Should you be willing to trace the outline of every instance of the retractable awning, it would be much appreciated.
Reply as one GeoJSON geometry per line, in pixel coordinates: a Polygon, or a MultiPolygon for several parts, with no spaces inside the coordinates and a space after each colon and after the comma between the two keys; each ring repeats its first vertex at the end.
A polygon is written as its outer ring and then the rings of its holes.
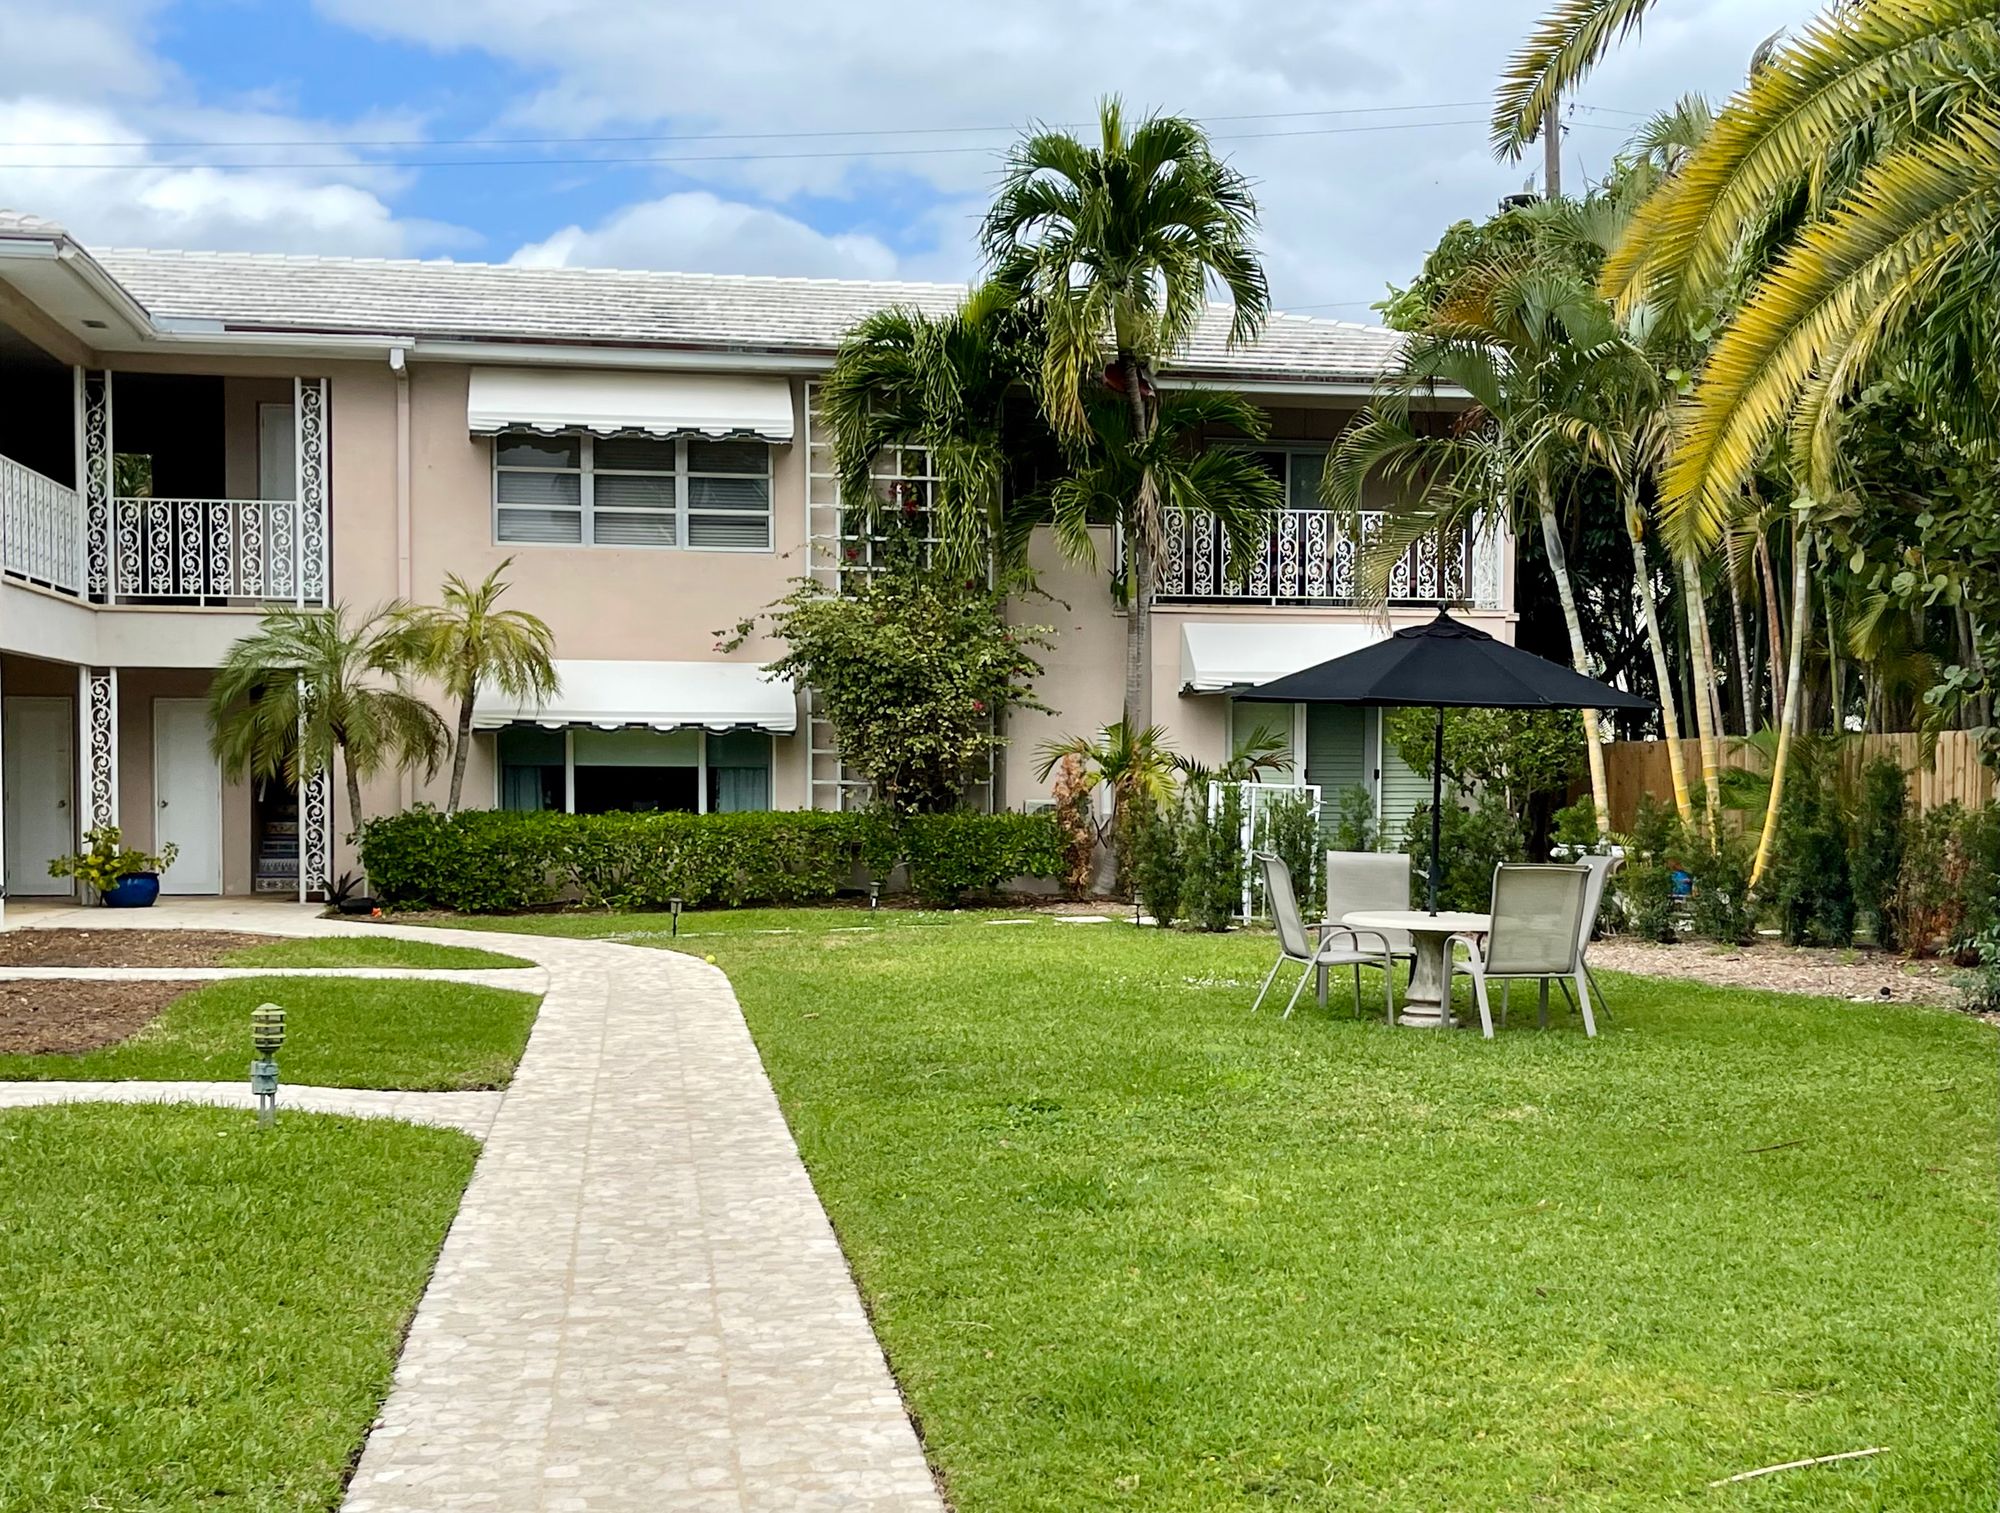
{"type": "Polygon", "coordinates": [[[482,692],[475,701],[473,728],[489,730],[526,722],[555,730],[569,725],[604,729],[638,727],[664,731],[684,728],[720,731],[750,728],[786,735],[797,729],[796,696],[790,680],[771,678],[755,664],[667,661],[557,660],[560,691],[543,706],[526,705],[482,692]]]}
{"type": "Polygon", "coordinates": [[[1233,620],[1183,623],[1181,652],[1182,692],[1198,694],[1230,692],[1248,688],[1357,650],[1387,637],[1388,628],[1362,623],[1281,623],[1233,620]]]}
{"type": "Polygon", "coordinates": [[[658,436],[756,437],[775,443],[791,442],[794,434],[792,396],[788,379],[777,376],[535,368],[476,367],[471,371],[468,398],[469,429],[476,435],[523,428],[544,432],[584,430],[603,435],[638,432],[658,436]]]}

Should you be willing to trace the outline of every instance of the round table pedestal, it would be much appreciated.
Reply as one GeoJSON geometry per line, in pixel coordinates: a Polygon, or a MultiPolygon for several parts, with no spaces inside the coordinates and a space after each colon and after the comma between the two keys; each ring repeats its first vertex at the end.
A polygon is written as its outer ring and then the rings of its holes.
{"type": "Polygon", "coordinates": [[[1437,1029],[1455,1027],[1455,1022],[1449,1014],[1444,966],[1444,949],[1447,936],[1439,933],[1417,930],[1411,932],[1414,961],[1399,1022],[1408,1027],[1437,1029]]]}

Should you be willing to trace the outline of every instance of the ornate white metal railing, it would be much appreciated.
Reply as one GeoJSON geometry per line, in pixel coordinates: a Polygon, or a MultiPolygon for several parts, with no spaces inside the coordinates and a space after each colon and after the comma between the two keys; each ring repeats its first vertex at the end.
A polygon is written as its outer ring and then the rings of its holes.
{"type": "Polygon", "coordinates": [[[72,594],[80,592],[83,515],[79,493],[9,458],[0,455],[0,563],[8,574],[72,594]]]}
{"type": "Polygon", "coordinates": [[[172,600],[178,602],[278,601],[314,605],[322,604],[325,578],[318,535],[303,529],[299,505],[293,500],[256,500],[120,497],[111,501],[111,553],[109,597],[115,602],[172,600]]]}
{"type": "MultiPolygon", "coordinates": [[[[1356,541],[1338,528],[1333,512],[1317,509],[1287,509],[1276,514],[1265,540],[1246,562],[1232,571],[1227,541],[1219,523],[1209,514],[1165,516],[1156,593],[1161,600],[1209,602],[1355,603],[1360,559],[1356,541]]],[[[1415,543],[1390,573],[1390,603],[1463,603],[1482,608],[1500,608],[1500,537],[1483,523],[1443,549],[1434,538],[1415,543]]],[[[1381,527],[1382,512],[1367,512],[1360,516],[1363,540],[1381,527]]]]}

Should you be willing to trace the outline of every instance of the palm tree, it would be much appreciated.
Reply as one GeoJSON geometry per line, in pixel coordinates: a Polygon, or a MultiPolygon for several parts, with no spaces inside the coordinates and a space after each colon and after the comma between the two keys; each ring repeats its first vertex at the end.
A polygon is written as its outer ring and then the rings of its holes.
{"type": "Polygon", "coordinates": [[[932,316],[912,306],[894,306],[869,314],[848,333],[818,391],[822,417],[830,430],[841,497],[857,510],[862,528],[873,531],[883,501],[871,476],[876,457],[888,449],[925,448],[937,481],[931,504],[934,561],[944,572],[961,577],[983,574],[991,550],[1002,541],[1003,483],[1007,458],[1002,439],[1003,402],[1013,386],[1032,377],[1033,321],[1012,290],[991,282],[974,290],[947,316],[932,316]]]}
{"type": "Polygon", "coordinates": [[[510,556],[475,586],[453,573],[445,579],[440,606],[397,604],[388,611],[385,648],[390,664],[435,680],[458,706],[446,813],[455,813],[460,804],[476,696],[482,684],[515,701],[542,703],[558,691],[559,681],[553,662],[554,635],[541,619],[524,611],[499,609],[498,602],[509,586],[501,575],[512,565],[510,556]]]}
{"type": "MultiPolygon", "coordinates": [[[[1090,395],[1108,386],[1127,408],[1129,442],[1144,458],[1161,412],[1156,372],[1186,345],[1204,315],[1211,283],[1225,289],[1232,302],[1228,340],[1233,345],[1254,339],[1270,310],[1266,280],[1252,244],[1257,209],[1247,180],[1215,155],[1201,126],[1184,118],[1154,115],[1130,128],[1115,96],[1100,103],[1098,143],[1087,145],[1068,132],[1040,129],[1015,145],[980,236],[998,282],[1033,299],[1047,327],[1039,379],[1043,410],[1061,438],[1077,444],[1093,430],[1090,395]]],[[[1131,729],[1143,728],[1150,716],[1151,609],[1160,525],[1160,493],[1151,466],[1143,460],[1119,523],[1124,533],[1129,597],[1123,721],[1131,729]]]]}
{"type": "MultiPolygon", "coordinates": [[[[1644,201],[1604,270],[1603,289],[1626,306],[1648,300],[1688,311],[1709,304],[1727,283],[1741,288],[1691,396],[1690,414],[1666,476],[1665,523],[1679,544],[1701,551],[1715,542],[1776,435],[1787,427],[1806,482],[1825,493],[1833,482],[1837,414],[1863,381],[1891,362],[1960,421],[1967,445],[2000,447],[2000,425],[1990,404],[1952,404],[1964,352],[1977,347],[1991,382],[1990,291],[2000,279],[2000,109],[1994,105],[1992,59],[2000,49],[2000,12],[1990,0],[1851,0],[1830,8],[1790,40],[1761,47],[1748,78],[1677,172],[1644,201]]],[[[1519,155],[1558,95],[1572,89],[1615,42],[1638,28],[1651,0],[1560,0],[1509,66],[1495,104],[1494,142],[1503,155],[1519,155]]]]}
{"type": "Polygon", "coordinates": [[[1111,813],[1096,822],[1098,844],[1110,844],[1117,866],[1117,885],[1121,891],[1130,887],[1133,847],[1139,822],[1175,797],[1179,760],[1169,747],[1163,727],[1155,725],[1136,730],[1120,721],[1106,726],[1101,737],[1073,736],[1043,743],[1036,751],[1041,760],[1036,779],[1043,782],[1068,758],[1081,766],[1081,792],[1088,795],[1105,786],[1112,791],[1111,813]]]}
{"type": "Polygon", "coordinates": [[[343,765],[351,828],[362,824],[360,783],[385,767],[421,766],[433,776],[449,739],[444,724],[432,707],[403,687],[387,624],[378,612],[354,624],[344,604],[321,610],[275,610],[265,614],[256,630],[232,644],[212,682],[209,697],[211,749],[227,770],[296,784],[331,769],[337,753],[343,765]]]}
{"type": "MultiPolygon", "coordinates": [[[[1379,475],[1408,499],[1369,541],[1363,557],[1362,594],[1376,604],[1386,601],[1389,570],[1425,535],[1454,540],[1472,527],[1476,515],[1498,510],[1532,512],[1558,593],[1576,671],[1589,675],[1591,666],[1565,553],[1558,488],[1581,466],[1619,450],[1605,423],[1598,395],[1629,372],[1630,350],[1603,302],[1574,272],[1540,263],[1531,254],[1476,266],[1458,280],[1405,345],[1398,371],[1378,385],[1365,414],[1345,432],[1329,456],[1320,492],[1327,505],[1358,526],[1364,485],[1379,475]],[[1470,395],[1469,408],[1444,431],[1413,422],[1413,407],[1445,384],[1470,395]]],[[[1586,748],[1599,831],[1609,831],[1608,785],[1596,711],[1584,710],[1586,748]]],[[[1556,206],[1523,214],[1560,214],[1556,206]]]]}

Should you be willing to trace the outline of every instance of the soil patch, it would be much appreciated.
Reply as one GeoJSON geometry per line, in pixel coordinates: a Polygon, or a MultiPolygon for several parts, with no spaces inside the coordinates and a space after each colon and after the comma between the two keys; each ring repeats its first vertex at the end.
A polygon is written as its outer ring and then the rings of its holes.
{"type": "Polygon", "coordinates": [[[1956,1007],[1963,999],[1953,980],[1957,970],[1949,961],[1912,959],[1868,949],[1794,947],[1763,941],[1741,948],[1691,942],[1665,945],[1613,938],[1594,941],[1589,953],[1593,967],[1655,977],[1687,979],[1714,985],[1842,998],[1852,1001],[1923,1003],[1956,1007]]]}
{"type": "Polygon", "coordinates": [[[0,932],[0,966],[205,967],[224,965],[223,957],[231,951],[266,944],[282,937],[241,932],[177,930],[45,928],[0,932]]]}
{"type": "Polygon", "coordinates": [[[123,1041],[145,1026],[177,998],[191,990],[188,983],[142,982],[42,981],[0,981],[0,1053],[38,1055],[83,1053],[123,1041]]]}

